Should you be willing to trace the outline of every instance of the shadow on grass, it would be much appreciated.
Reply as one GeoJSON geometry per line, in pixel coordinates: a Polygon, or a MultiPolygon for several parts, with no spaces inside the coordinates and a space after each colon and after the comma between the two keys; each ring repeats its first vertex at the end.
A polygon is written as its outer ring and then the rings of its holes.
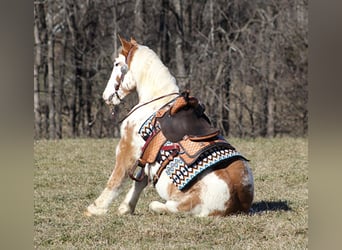
{"type": "Polygon", "coordinates": [[[252,204],[251,210],[251,214],[256,214],[265,212],[270,211],[290,211],[291,209],[287,201],[260,201],[252,204]]]}

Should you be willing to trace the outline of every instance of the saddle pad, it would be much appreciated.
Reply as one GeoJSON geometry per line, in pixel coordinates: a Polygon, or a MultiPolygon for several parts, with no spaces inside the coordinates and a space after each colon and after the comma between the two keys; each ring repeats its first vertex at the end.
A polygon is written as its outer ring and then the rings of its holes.
{"type": "MultiPolygon", "coordinates": [[[[190,184],[193,179],[205,170],[216,166],[223,161],[230,160],[234,158],[240,158],[245,159],[241,154],[233,149],[222,146],[217,146],[210,149],[206,151],[191,165],[187,165],[180,156],[177,156],[166,165],[165,171],[171,180],[177,187],[180,190],[184,189],[190,184]]],[[[160,153],[159,163],[161,164],[170,154],[168,151],[161,150],[160,153]]],[[[165,146],[173,144],[169,141],[165,143],[165,146]]]]}
{"type": "Polygon", "coordinates": [[[156,127],[152,122],[152,121],[155,116],[155,113],[154,113],[143,123],[138,132],[141,137],[146,141],[153,132],[154,131],[160,128],[156,127]]]}

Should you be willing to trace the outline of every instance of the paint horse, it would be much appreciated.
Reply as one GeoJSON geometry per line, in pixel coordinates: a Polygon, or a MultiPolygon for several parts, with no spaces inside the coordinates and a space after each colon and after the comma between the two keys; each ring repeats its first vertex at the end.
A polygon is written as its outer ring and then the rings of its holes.
{"type": "Polygon", "coordinates": [[[235,213],[248,212],[252,203],[254,192],[253,176],[247,160],[241,155],[210,125],[210,121],[204,113],[204,106],[187,92],[180,93],[176,81],[167,68],[153,51],[147,47],[139,44],[133,39],[128,41],[120,37],[122,49],[119,55],[115,60],[111,76],[103,94],[103,98],[108,105],[118,105],[130,92],[137,91],[139,102],[125,117],[120,128],[121,138],[116,148],[116,157],[115,166],[105,188],[100,195],[85,211],[86,216],[101,215],[106,213],[112,201],[116,198],[125,179],[131,176],[134,180],[132,186],[117,210],[119,214],[133,213],[142,190],[152,181],[158,193],[166,202],[153,201],[149,205],[149,209],[157,213],[171,213],[182,212],[192,214],[196,216],[224,216],[235,213]]]}

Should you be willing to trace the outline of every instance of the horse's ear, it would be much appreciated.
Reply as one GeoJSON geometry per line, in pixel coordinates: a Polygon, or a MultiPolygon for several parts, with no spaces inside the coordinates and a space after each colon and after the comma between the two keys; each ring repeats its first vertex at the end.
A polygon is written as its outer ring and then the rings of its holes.
{"type": "Polygon", "coordinates": [[[136,41],[132,36],[131,39],[130,43],[134,46],[138,45],[136,41]]]}
{"type": "Polygon", "coordinates": [[[131,46],[130,42],[129,42],[123,38],[122,39],[120,35],[118,35],[120,41],[122,46],[122,51],[121,53],[125,56],[127,56],[128,53],[131,47],[131,46]]]}
{"type": "Polygon", "coordinates": [[[129,42],[123,38],[118,34],[118,37],[123,47],[125,44],[129,44],[129,42]]]}

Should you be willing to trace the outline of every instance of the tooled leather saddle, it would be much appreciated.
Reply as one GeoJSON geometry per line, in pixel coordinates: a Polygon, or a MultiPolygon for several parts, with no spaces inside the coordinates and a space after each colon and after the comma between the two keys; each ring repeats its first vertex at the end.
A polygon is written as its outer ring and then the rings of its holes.
{"type": "Polygon", "coordinates": [[[238,157],[245,158],[241,155],[219,134],[219,130],[212,126],[209,119],[204,113],[205,109],[203,105],[194,97],[189,95],[189,91],[185,91],[178,96],[174,101],[172,105],[167,105],[159,110],[146,120],[144,124],[140,127],[139,133],[145,141],[140,158],[135,166],[131,170],[129,174],[132,179],[139,181],[143,179],[144,175],[143,169],[147,163],[160,162],[160,167],[153,181],[155,185],[162,172],[166,169],[167,173],[175,185],[181,190],[190,183],[192,179],[209,167],[216,165],[221,161],[238,157]],[[138,165],[142,168],[137,177],[134,173],[138,165]]]}
{"type": "Polygon", "coordinates": [[[218,135],[219,131],[218,129],[212,127],[210,122],[208,118],[204,113],[205,109],[203,105],[194,97],[189,96],[189,92],[188,91],[181,93],[181,96],[177,98],[174,104],[170,108],[162,109],[157,113],[156,117],[156,121],[160,123],[160,128],[164,135],[169,141],[173,142],[177,142],[183,139],[184,136],[188,136],[195,140],[201,140],[206,138],[210,138],[218,135]]]}

